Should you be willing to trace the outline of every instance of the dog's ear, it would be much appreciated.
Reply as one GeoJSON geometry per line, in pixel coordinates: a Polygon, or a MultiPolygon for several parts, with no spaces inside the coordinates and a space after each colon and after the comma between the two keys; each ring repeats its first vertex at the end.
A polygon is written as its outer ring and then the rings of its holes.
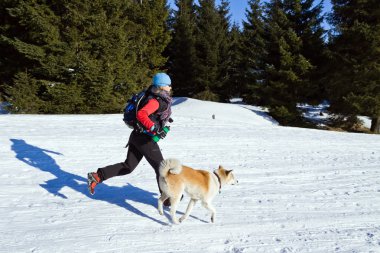
{"type": "Polygon", "coordinates": [[[218,170],[220,170],[224,169],[221,164],[220,166],[219,164],[218,170]]]}
{"type": "Polygon", "coordinates": [[[226,174],[228,175],[234,170],[226,170],[226,174]]]}

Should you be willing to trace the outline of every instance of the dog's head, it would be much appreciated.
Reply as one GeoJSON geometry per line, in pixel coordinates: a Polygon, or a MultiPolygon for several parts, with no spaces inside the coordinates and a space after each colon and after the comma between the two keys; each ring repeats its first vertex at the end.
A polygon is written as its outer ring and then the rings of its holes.
{"type": "Polygon", "coordinates": [[[238,182],[238,181],[235,177],[232,171],[234,170],[227,170],[220,165],[216,172],[219,176],[223,182],[224,184],[233,185],[237,184],[238,182]]]}

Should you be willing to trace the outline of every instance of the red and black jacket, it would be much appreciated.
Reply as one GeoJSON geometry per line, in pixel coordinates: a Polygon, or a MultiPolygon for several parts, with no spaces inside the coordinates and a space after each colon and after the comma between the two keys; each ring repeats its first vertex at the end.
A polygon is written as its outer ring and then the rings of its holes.
{"type": "Polygon", "coordinates": [[[163,127],[163,123],[161,119],[160,118],[160,114],[167,109],[168,105],[169,106],[167,102],[158,94],[151,92],[151,89],[148,89],[146,98],[142,102],[141,109],[137,110],[136,118],[138,122],[143,128],[145,130],[149,133],[151,128],[155,125],[161,128],[163,127]]]}

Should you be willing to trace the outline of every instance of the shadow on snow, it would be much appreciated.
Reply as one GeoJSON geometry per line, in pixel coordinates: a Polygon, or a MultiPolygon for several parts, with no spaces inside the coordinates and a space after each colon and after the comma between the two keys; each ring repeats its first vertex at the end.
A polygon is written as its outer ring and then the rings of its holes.
{"type": "Polygon", "coordinates": [[[168,225],[165,223],[147,215],[131,205],[126,201],[131,201],[138,202],[156,207],[157,199],[156,200],[157,193],[149,192],[129,184],[122,187],[109,186],[103,183],[98,185],[96,194],[92,196],[88,193],[87,186],[87,179],[83,177],[64,171],[49,154],[58,155],[64,155],[60,153],[40,148],[27,143],[23,140],[17,139],[9,139],[12,143],[11,149],[15,152],[16,158],[25,163],[42,171],[52,173],[56,178],[49,180],[39,186],[51,193],[62,198],[67,199],[67,196],[59,192],[64,187],[68,187],[90,198],[107,202],[126,209],[138,215],[156,222],[163,225],[168,225]]]}
{"type": "Polygon", "coordinates": [[[189,98],[183,97],[177,97],[173,98],[173,101],[172,106],[175,106],[182,103],[186,102],[188,99],[189,98]]]}
{"type": "Polygon", "coordinates": [[[279,125],[279,123],[274,119],[266,112],[251,108],[248,108],[243,105],[239,105],[243,108],[249,110],[259,116],[270,122],[274,125],[279,125]]]}

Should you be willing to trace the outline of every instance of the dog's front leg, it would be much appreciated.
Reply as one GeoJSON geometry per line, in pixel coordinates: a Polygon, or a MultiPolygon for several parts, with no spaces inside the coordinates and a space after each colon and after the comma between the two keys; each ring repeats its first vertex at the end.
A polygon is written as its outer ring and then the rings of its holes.
{"type": "Polygon", "coordinates": [[[188,218],[188,217],[194,206],[197,200],[195,199],[191,199],[188,205],[187,209],[185,213],[179,220],[181,222],[188,218]]]}
{"type": "Polygon", "coordinates": [[[206,202],[202,202],[203,206],[207,209],[211,211],[211,222],[214,223],[215,221],[216,210],[215,209],[211,204],[212,203],[206,202]]]}

